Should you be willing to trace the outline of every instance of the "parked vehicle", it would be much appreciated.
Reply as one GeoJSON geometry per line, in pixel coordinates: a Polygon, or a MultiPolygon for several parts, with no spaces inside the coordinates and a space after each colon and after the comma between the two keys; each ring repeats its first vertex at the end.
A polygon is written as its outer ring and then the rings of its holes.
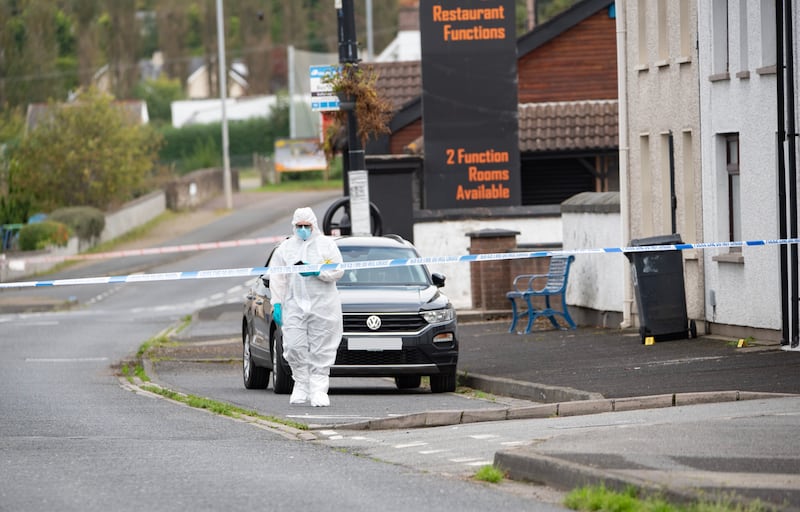
{"type": "MultiPolygon", "coordinates": [[[[342,303],[344,332],[335,363],[331,370],[331,377],[393,377],[399,389],[419,388],[423,376],[429,377],[431,391],[435,393],[455,391],[458,350],[456,310],[440,289],[445,285],[445,276],[430,272],[424,264],[347,270],[337,284],[342,303]]],[[[294,386],[289,365],[282,357],[283,350],[281,329],[271,318],[269,275],[259,278],[246,296],[242,325],[243,359],[243,378],[246,389],[267,389],[271,374],[274,393],[290,394],[294,386]]],[[[342,237],[335,240],[345,262],[418,258],[419,254],[411,243],[395,235],[369,237],[342,237]]]]}

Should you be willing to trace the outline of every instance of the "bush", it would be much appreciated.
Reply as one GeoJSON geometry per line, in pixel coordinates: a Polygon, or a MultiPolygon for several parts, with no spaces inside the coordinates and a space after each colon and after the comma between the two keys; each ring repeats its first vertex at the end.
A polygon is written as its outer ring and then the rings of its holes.
{"type": "Polygon", "coordinates": [[[94,240],[100,237],[105,226],[105,217],[102,211],[96,208],[87,206],[79,207],[67,207],[58,209],[52,212],[49,216],[50,220],[66,224],[81,240],[90,241],[94,240]]]}
{"type": "Polygon", "coordinates": [[[24,225],[20,230],[18,239],[19,249],[24,251],[39,250],[47,248],[49,246],[64,246],[67,244],[71,234],[68,226],[60,222],[48,220],[42,222],[24,225]]]}

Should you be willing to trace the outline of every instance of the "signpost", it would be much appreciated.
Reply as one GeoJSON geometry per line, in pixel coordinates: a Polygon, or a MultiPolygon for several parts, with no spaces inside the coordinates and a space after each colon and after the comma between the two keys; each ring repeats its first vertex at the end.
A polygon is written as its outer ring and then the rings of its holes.
{"type": "Polygon", "coordinates": [[[422,48],[423,110],[423,125],[425,156],[425,186],[426,208],[433,209],[515,206],[521,204],[518,125],[517,65],[514,0],[423,0],[420,4],[420,21],[422,48]]]}
{"type": "MultiPolygon", "coordinates": [[[[368,191],[368,173],[366,169],[365,154],[361,141],[357,134],[357,121],[353,105],[347,111],[348,143],[348,175],[350,206],[350,216],[353,235],[371,235],[369,196],[368,191]]],[[[354,71],[358,64],[358,51],[356,37],[353,0],[333,0],[337,11],[339,47],[339,59],[342,66],[342,72],[354,71]],[[352,70],[347,70],[348,65],[352,70]]]]}

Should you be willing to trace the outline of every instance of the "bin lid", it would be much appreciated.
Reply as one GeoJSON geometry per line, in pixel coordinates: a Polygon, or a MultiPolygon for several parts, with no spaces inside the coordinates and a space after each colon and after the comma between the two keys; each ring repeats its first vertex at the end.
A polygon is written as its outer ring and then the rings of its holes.
{"type": "Polygon", "coordinates": [[[681,235],[676,233],[677,234],[664,235],[635,239],[631,240],[630,245],[631,247],[646,246],[669,245],[682,244],[681,235]]]}

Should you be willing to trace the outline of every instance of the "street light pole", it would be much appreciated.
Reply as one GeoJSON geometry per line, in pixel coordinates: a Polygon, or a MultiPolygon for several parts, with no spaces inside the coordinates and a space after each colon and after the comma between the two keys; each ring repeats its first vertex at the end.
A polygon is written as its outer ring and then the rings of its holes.
{"type": "MultiPolygon", "coordinates": [[[[365,160],[365,153],[358,135],[358,128],[355,110],[355,102],[358,98],[345,98],[347,105],[348,145],[348,182],[350,205],[350,217],[353,235],[371,235],[370,209],[368,183],[368,176],[365,160]]],[[[356,73],[358,69],[358,50],[356,36],[353,0],[334,0],[337,11],[339,44],[339,60],[342,65],[341,73],[356,73]]]]}
{"type": "Polygon", "coordinates": [[[223,182],[226,206],[230,211],[233,207],[232,194],[231,173],[229,155],[229,135],[226,109],[227,87],[227,69],[225,55],[225,47],[223,15],[222,0],[216,0],[217,31],[218,43],[219,85],[221,108],[222,141],[223,163],[223,182]]]}

